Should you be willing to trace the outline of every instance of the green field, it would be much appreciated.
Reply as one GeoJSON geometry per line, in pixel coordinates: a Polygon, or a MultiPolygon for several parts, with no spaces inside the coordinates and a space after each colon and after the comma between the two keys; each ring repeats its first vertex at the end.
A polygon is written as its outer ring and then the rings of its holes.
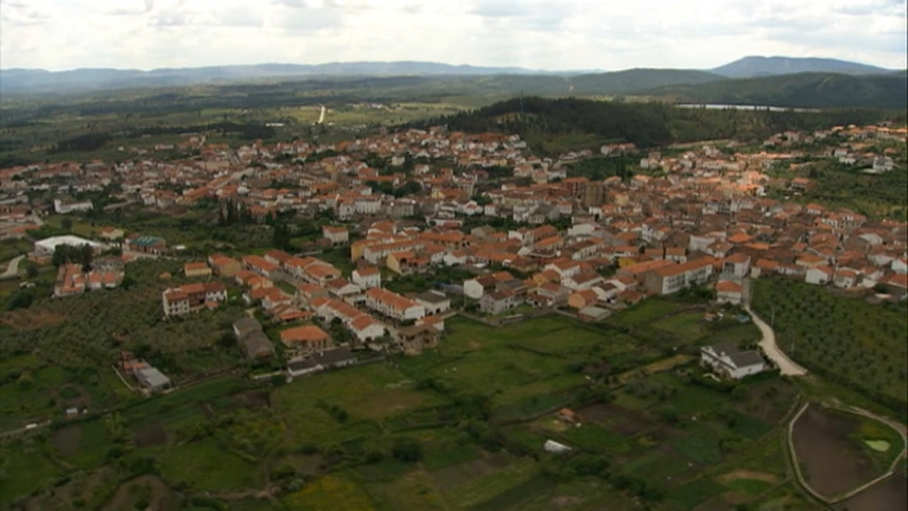
{"type": "MultiPolygon", "coordinates": [[[[95,478],[89,486],[60,485],[60,491],[100,506],[136,500],[123,478],[152,474],[149,485],[166,510],[213,505],[252,510],[271,508],[260,492],[268,486],[284,509],[373,509],[377,510],[526,509],[634,509],[635,498],[655,509],[689,509],[707,502],[755,502],[784,471],[781,450],[772,449],[780,431],[778,425],[793,403],[798,389],[772,375],[749,379],[730,388],[713,389],[692,379],[696,365],[665,350],[665,332],[686,351],[723,332],[751,333],[752,325],[706,323],[702,311],[681,312],[674,303],[652,300],[603,325],[589,326],[556,314],[494,328],[462,317],[447,319],[447,333],[439,347],[417,356],[391,356],[389,360],[296,379],[287,384],[223,376],[149,399],[133,397],[107,377],[88,380],[66,391],[73,369],[52,364],[39,355],[21,355],[0,361],[0,373],[8,375],[4,413],[10,424],[22,424],[23,413],[59,415],[61,403],[47,399],[31,404],[28,392],[59,394],[117,410],[102,417],[65,424],[21,441],[1,443],[6,473],[33,456],[39,470],[6,478],[0,494],[4,502],[23,501],[30,492],[78,471],[95,478]],[[566,406],[579,410],[583,424],[574,427],[558,419],[554,412],[566,406]],[[572,447],[570,454],[555,457],[542,450],[547,439],[572,447]],[[18,375],[25,370],[33,374],[33,390],[19,391],[18,375]],[[736,471],[760,472],[755,482],[736,471]],[[113,466],[121,479],[108,477],[113,466]]],[[[139,267],[144,282],[166,262],[139,267]]]]}
{"type": "Polygon", "coordinates": [[[908,346],[904,341],[908,336],[908,321],[904,310],[870,304],[854,298],[838,296],[822,288],[782,278],[776,279],[759,279],[754,286],[753,307],[762,318],[773,318],[777,341],[787,350],[794,347],[793,358],[810,370],[834,382],[849,388],[903,416],[908,393],[908,372],[904,363],[908,355],[908,346]]]}

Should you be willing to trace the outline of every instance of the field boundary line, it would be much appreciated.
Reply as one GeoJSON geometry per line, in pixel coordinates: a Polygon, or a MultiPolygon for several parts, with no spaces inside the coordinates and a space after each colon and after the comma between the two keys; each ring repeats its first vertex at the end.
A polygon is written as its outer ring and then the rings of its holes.
{"type": "Polygon", "coordinates": [[[899,434],[902,440],[902,448],[900,454],[894,458],[887,471],[878,477],[860,486],[849,491],[843,495],[834,497],[829,503],[834,504],[850,498],[864,491],[874,485],[887,479],[893,475],[899,463],[908,450],[908,439],[903,429],[892,424],[889,419],[856,407],[850,406],[832,406],[823,404],[823,406],[832,409],[871,419],[881,423],[894,430],[899,434]]]}
{"type": "Polygon", "coordinates": [[[810,405],[809,399],[791,420],[788,426],[788,446],[798,484],[819,500],[826,504],[836,504],[850,498],[887,479],[893,475],[897,466],[908,450],[908,438],[902,429],[894,427],[889,420],[856,407],[844,407],[821,405],[826,408],[869,418],[880,422],[896,431],[902,439],[903,444],[900,454],[895,457],[888,470],[874,479],[844,493],[828,497],[824,496],[812,488],[803,477],[793,441],[793,434],[794,426],[797,421],[810,405]]]}
{"type": "Polygon", "coordinates": [[[130,391],[134,392],[137,390],[129,384],[117,369],[115,365],[112,365],[111,367],[120,380],[130,391]]]}
{"type": "Polygon", "coordinates": [[[787,435],[789,455],[791,459],[796,481],[804,489],[814,497],[824,503],[829,503],[826,497],[813,489],[804,479],[796,452],[793,440],[793,436],[794,426],[797,421],[809,407],[810,404],[809,399],[788,423],[788,428],[787,435]]]}

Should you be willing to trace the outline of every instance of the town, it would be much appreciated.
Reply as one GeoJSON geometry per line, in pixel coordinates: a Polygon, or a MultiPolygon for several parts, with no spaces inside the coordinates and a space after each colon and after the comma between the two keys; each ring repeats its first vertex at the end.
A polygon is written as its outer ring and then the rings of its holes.
{"type": "MultiPolygon", "coordinates": [[[[801,375],[807,372],[756,328],[778,320],[753,294],[762,281],[812,285],[825,294],[879,308],[903,304],[908,294],[908,222],[809,200],[822,178],[822,165],[842,165],[868,177],[905,171],[905,128],[871,125],[837,127],[809,133],[786,131],[750,147],[736,141],[706,142],[644,151],[624,142],[548,157],[535,156],[519,135],[453,132],[442,126],[403,130],[329,144],[298,141],[268,145],[260,141],[236,148],[207,141],[205,132],[180,135],[182,141],[148,150],[120,146],[123,160],[38,164],[0,169],[0,239],[15,250],[4,277],[17,282],[10,312],[0,318],[8,328],[27,332],[31,327],[8,314],[32,312],[89,298],[103,308],[106,293],[118,289],[117,301],[150,294],[155,308],[149,319],[182,340],[181,328],[200,318],[197,335],[217,339],[215,351],[236,345],[241,356],[207,372],[176,365],[159,345],[129,341],[142,328],[118,326],[102,364],[131,395],[154,400],[196,392],[208,378],[240,373],[255,385],[333,377],[339,385],[361,385],[361,371],[397,371],[395,363],[425,369],[445,350],[480,341],[463,333],[478,327],[529,334],[539,325],[541,338],[570,345],[570,331],[605,339],[645,335],[660,348],[641,345],[624,372],[586,372],[587,382],[568,380],[592,393],[621,388],[635,407],[653,392],[674,392],[679,373],[716,393],[738,381],[790,398],[777,379],[760,383],[758,373],[801,375]],[[690,340],[670,329],[646,331],[635,315],[657,324],[675,317],[732,329],[690,340]],[[671,374],[672,384],[632,380],[632,375],[671,374]],[[606,170],[583,173],[577,169],[620,162],[620,173],[606,170]],[[694,361],[710,376],[705,379],[678,368],[694,361]],[[36,296],[44,282],[52,282],[47,296],[36,296]],[[157,159],[156,152],[186,156],[157,159]]],[[[604,406],[585,399],[555,399],[559,422],[578,427],[604,406]],[[581,414],[564,405],[586,405],[581,414]]],[[[545,452],[566,453],[587,441],[545,425],[545,452]]],[[[71,403],[52,413],[71,421],[105,411],[71,403]]],[[[334,404],[312,400],[343,425],[348,412],[334,404]]],[[[544,412],[551,394],[520,405],[531,415],[544,412]]],[[[774,402],[765,426],[784,418],[790,402],[774,402]]],[[[651,485],[634,489],[643,499],[662,499],[651,485]]],[[[427,375],[420,383],[445,395],[444,384],[427,375]]],[[[445,372],[468,371],[466,361],[445,363],[445,372]]],[[[44,414],[29,425],[59,419],[44,414]]],[[[672,407],[659,413],[676,422],[672,407]]]]}
{"type": "MultiPolygon", "coordinates": [[[[330,215],[314,248],[342,248],[349,258],[349,272],[317,257],[320,251],[294,255],[278,248],[231,257],[217,252],[184,263],[183,276],[197,281],[161,291],[163,318],[212,309],[228,299],[228,286],[237,289],[246,305],[257,305],[267,321],[289,326],[279,332],[291,374],[319,365],[303,360],[337,350],[351,359],[350,347],[415,353],[437,345],[445,330],[445,318],[456,312],[479,314],[493,321],[549,310],[567,311],[582,321],[599,321],[650,296],[665,296],[695,287],[707,288],[718,303],[746,305],[750,279],[776,275],[855,292],[873,290],[877,299],[901,300],[908,294],[908,223],[890,220],[872,220],[853,211],[767,198],[774,187],[793,197],[813,187],[810,178],[769,178],[765,170],[804,155],[803,151],[765,152],[833,139],[836,143],[820,146],[819,156],[878,173],[893,171],[897,145],[877,154],[868,151],[874,141],[905,143],[905,128],[848,126],[810,133],[784,132],[767,139],[759,152],[733,152],[737,144],[689,146],[674,158],[650,151],[638,160],[641,171],[658,170],[658,176],[641,173],[623,181],[618,175],[597,181],[568,175],[571,162],[593,157],[593,151],[570,152],[554,159],[534,157],[519,136],[490,133],[471,135],[439,127],[390,133],[328,145],[303,143],[255,144],[237,149],[205,142],[205,134],[183,135],[182,149],[200,151],[201,157],[173,162],[157,161],[148,152],[133,162],[35,165],[2,170],[2,239],[18,239],[40,230],[46,214],[91,216],[95,204],[74,199],[81,193],[117,188],[111,210],[132,206],[159,210],[215,203],[221,224],[245,217],[251,223],[274,225],[274,219],[330,215]],[[422,275],[436,284],[403,295],[382,287],[382,281],[422,275]],[[65,182],[50,205],[31,201],[35,191],[51,190],[61,179],[65,182]],[[469,277],[454,282],[435,279],[437,268],[455,268],[469,277]],[[324,329],[337,319],[345,330],[334,338],[324,329]]],[[[60,267],[53,293],[57,299],[121,284],[126,262],[141,257],[186,257],[163,238],[114,226],[92,229],[93,240],[68,234],[37,240],[28,260],[60,267]],[[73,261],[57,262],[61,247],[77,254],[73,261]],[[82,262],[85,246],[97,257],[82,262]]],[[[269,340],[236,332],[251,358],[270,358],[274,351],[269,340]]],[[[635,154],[633,143],[601,146],[602,156],[635,154]]]]}

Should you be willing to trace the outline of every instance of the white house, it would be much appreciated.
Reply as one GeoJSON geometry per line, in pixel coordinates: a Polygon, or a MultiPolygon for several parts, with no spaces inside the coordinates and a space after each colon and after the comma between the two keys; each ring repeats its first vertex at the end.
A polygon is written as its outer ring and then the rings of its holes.
{"type": "Polygon", "coordinates": [[[701,363],[710,367],[717,373],[733,379],[740,379],[746,376],[757,374],[766,370],[766,363],[757,351],[742,351],[732,342],[728,342],[701,348],[701,363]]]}
{"type": "Polygon", "coordinates": [[[56,213],[61,214],[65,214],[77,211],[87,211],[93,209],[93,203],[90,201],[79,202],[67,204],[63,203],[60,199],[54,199],[54,208],[56,213]]]}
{"type": "Polygon", "coordinates": [[[497,280],[488,275],[477,277],[478,278],[469,279],[464,281],[464,295],[472,299],[477,300],[481,299],[484,294],[494,289],[495,285],[497,284],[497,280]]]}
{"type": "Polygon", "coordinates": [[[447,266],[454,266],[465,265],[467,262],[467,255],[465,251],[459,250],[454,251],[446,253],[442,256],[442,262],[447,266]]]}
{"type": "Polygon", "coordinates": [[[873,160],[872,167],[872,172],[876,173],[880,173],[887,172],[893,170],[894,166],[892,158],[887,156],[875,156],[873,160]]]}
{"type": "Polygon", "coordinates": [[[425,317],[426,313],[425,307],[413,301],[398,294],[382,288],[372,288],[365,292],[365,303],[366,307],[399,321],[417,320],[425,317]]]}
{"type": "Polygon", "coordinates": [[[589,223],[583,223],[574,225],[568,229],[567,233],[568,237],[589,237],[599,228],[597,224],[589,223]]]}
{"type": "Polygon", "coordinates": [[[858,279],[858,275],[856,271],[845,269],[840,269],[835,272],[835,276],[833,280],[834,285],[840,288],[849,289],[856,286],[858,279]]]}
{"type": "Polygon", "coordinates": [[[819,267],[812,267],[807,270],[805,274],[805,282],[816,285],[825,285],[833,281],[834,271],[831,267],[825,266],[821,266],[819,267]]]}
{"type": "Polygon", "coordinates": [[[364,289],[379,287],[381,287],[381,271],[376,267],[361,267],[352,272],[352,282],[364,289]]]}
{"type": "Polygon", "coordinates": [[[731,274],[739,278],[743,278],[749,273],[751,264],[751,257],[745,254],[740,253],[734,254],[726,258],[723,263],[723,273],[731,274]]]}
{"type": "Polygon", "coordinates": [[[327,289],[330,294],[340,299],[350,302],[356,302],[361,300],[362,289],[359,285],[352,283],[345,279],[341,278],[326,282],[324,287],[327,289]]]}
{"type": "Polygon", "coordinates": [[[443,293],[434,290],[430,290],[416,295],[415,299],[417,303],[425,307],[426,315],[430,315],[443,314],[451,309],[451,300],[443,293]]]}
{"type": "Polygon", "coordinates": [[[729,303],[738,305],[742,302],[743,296],[743,287],[739,284],[730,280],[722,280],[717,283],[715,287],[718,303],[729,303]]]}
{"type": "Polygon", "coordinates": [[[563,278],[561,282],[563,286],[575,291],[589,289],[603,282],[604,280],[602,276],[595,272],[590,271],[586,272],[577,273],[571,276],[563,278]]]}
{"type": "Polygon", "coordinates": [[[552,270],[559,274],[562,280],[573,276],[581,272],[582,268],[581,263],[577,261],[562,261],[548,264],[542,269],[547,270],[552,270]]]}
{"type": "Polygon", "coordinates": [[[381,199],[377,197],[365,196],[361,196],[356,199],[354,207],[357,214],[372,215],[379,213],[381,206],[381,199]]]}
{"type": "Polygon", "coordinates": [[[346,228],[337,226],[327,226],[323,226],[323,235],[325,239],[335,246],[345,244],[349,242],[349,233],[346,228]]]}
{"type": "Polygon", "coordinates": [[[366,342],[371,341],[383,336],[385,333],[385,329],[384,325],[380,323],[370,316],[366,314],[362,314],[354,319],[349,325],[350,331],[362,342],[366,342]]]}

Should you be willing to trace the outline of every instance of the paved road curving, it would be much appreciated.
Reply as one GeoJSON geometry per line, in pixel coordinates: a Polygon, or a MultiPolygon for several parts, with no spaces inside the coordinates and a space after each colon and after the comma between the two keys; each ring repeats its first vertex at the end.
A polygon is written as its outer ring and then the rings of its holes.
{"type": "Polygon", "coordinates": [[[0,280],[10,279],[14,278],[18,276],[18,268],[19,264],[25,257],[24,255],[20,255],[10,261],[8,265],[6,270],[0,275],[0,280]]]}
{"type": "Polygon", "coordinates": [[[748,305],[744,308],[751,316],[755,324],[760,330],[762,334],[762,339],[759,344],[768,357],[774,361],[779,368],[782,375],[789,376],[802,376],[807,374],[807,370],[802,367],[790,359],[777,345],[774,332],[771,327],[755,314],[748,305]]]}

